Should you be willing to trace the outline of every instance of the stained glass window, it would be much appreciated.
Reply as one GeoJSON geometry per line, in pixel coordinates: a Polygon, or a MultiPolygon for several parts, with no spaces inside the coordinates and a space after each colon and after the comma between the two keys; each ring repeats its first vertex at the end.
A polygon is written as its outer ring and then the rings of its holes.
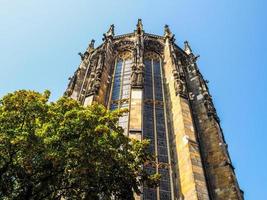
{"type": "MultiPolygon", "coordinates": [[[[118,58],[115,67],[114,71],[113,82],[111,100],[110,109],[113,110],[120,108],[129,108],[130,87],[130,83],[131,69],[132,60],[129,58],[118,58]]],[[[126,136],[128,133],[128,125],[129,117],[128,113],[125,113],[119,120],[119,125],[124,129],[126,136]]]]}
{"type": "MultiPolygon", "coordinates": [[[[155,200],[159,198],[162,200],[171,200],[170,174],[168,165],[169,163],[167,142],[166,135],[164,102],[163,99],[162,76],[161,62],[159,57],[147,57],[144,62],[145,66],[144,71],[143,113],[143,138],[151,140],[149,150],[153,155],[157,155],[153,165],[147,166],[144,169],[149,173],[153,173],[157,172],[161,174],[161,178],[159,186],[157,189],[144,186],[143,191],[143,199],[155,200]],[[157,197],[157,191],[159,191],[159,197],[157,197]]],[[[129,108],[131,70],[132,59],[118,58],[115,66],[113,79],[110,108],[112,110],[120,108],[129,108]]],[[[125,134],[128,134],[128,128],[129,118],[128,113],[119,119],[119,123],[125,130],[125,134]]]]}
{"type": "MultiPolygon", "coordinates": [[[[155,155],[157,155],[157,159],[155,161],[154,166],[158,166],[153,168],[154,170],[151,169],[151,167],[146,167],[148,171],[152,171],[160,173],[162,178],[161,177],[159,188],[159,198],[162,200],[170,200],[171,196],[170,177],[168,165],[169,161],[168,156],[168,151],[166,135],[165,118],[163,97],[162,78],[162,73],[160,59],[154,56],[149,56],[145,59],[144,82],[144,87],[143,128],[143,137],[150,140],[150,151],[155,155]]],[[[144,199],[150,199],[152,200],[157,199],[157,193],[155,189],[144,187],[144,199]]]]}

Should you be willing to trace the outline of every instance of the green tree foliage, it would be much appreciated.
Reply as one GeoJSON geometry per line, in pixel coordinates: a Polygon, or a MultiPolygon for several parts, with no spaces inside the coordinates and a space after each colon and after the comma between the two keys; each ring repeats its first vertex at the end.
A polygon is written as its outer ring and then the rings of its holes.
{"type": "Polygon", "coordinates": [[[109,111],[99,104],[86,107],[71,99],[64,97],[55,102],[49,103],[48,99],[50,94],[47,90],[43,94],[32,91],[21,90],[7,95],[0,100],[0,199],[13,200],[32,199],[36,200],[47,199],[112,199],[133,199],[133,193],[140,193],[139,189],[141,184],[157,185],[159,174],[148,175],[143,168],[143,164],[151,161],[151,156],[147,153],[148,141],[140,141],[132,140],[123,135],[123,130],[118,124],[118,119],[126,110],[109,111]]]}

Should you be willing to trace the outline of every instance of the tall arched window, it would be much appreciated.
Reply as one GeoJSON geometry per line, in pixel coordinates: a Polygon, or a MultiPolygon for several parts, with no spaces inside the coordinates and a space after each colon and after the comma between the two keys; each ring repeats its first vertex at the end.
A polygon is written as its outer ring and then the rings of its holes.
{"type": "Polygon", "coordinates": [[[145,63],[144,82],[144,90],[143,125],[143,138],[150,139],[150,150],[152,154],[157,155],[154,165],[146,166],[147,171],[152,173],[157,172],[161,174],[161,178],[159,187],[157,190],[149,188],[144,187],[144,199],[155,199],[159,195],[160,200],[167,200],[171,199],[170,175],[169,166],[168,150],[167,141],[167,134],[165,112],[164,100],[163,89],[163,79],[161,65],[161,58],[155,53],[145,53],[145,58],[144,65],[145,63]]]}
{"type": "MultiPolygon", "coordinates": [[[[131,53],[129,52],[124,52],[123,54],[119,54],[119,55],[116,60],[114,70],[112,87],[111,98],[110,109],[112,110],[122,108],[129,108],[130,92],[131,69],[132,61],[131,53]]],[[[129,117],[128,113],[125,113],[119,120],[119,125],[123,127],[125,131],[125,134],[128,135],[128,131],[129,117]]]]}

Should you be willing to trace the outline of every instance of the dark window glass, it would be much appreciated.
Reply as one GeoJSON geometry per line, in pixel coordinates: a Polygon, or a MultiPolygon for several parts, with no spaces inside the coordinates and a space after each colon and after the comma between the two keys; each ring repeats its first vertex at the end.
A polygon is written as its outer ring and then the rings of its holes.
{"type": "MultiPolygon", "coordinates": [[[[118,59],[115,67],[114,78],[113,86],[112,91],[112,95],[111,100],[116,103],[114,103],[110,105],[110,109],[112,110],[120,108],[129,108],[129,104],[126,100],[126,103],[125,100],[129,99],[130,95],[130,84],[131,68],[131,64],[133,62],[129,59],[126,60],[118,59]]],[[[125,130],[125,134],[129,133],[128,132],[128,122],[129,120],[128,113],[125,113],[119,120],[119,125],[125,130]]]]}
{"type": "MultiPolygon", "coordinates": [[[[145,63],[144,76],[144,92],[143,123],[143,135],[145,139],[150,139],[150,146],[149,151],[154,153],[157,149],[159,165],[163,165],[168,168],[168,153],[166,137],[166,133],[165,120],[163,99],[162,88],[162,83],[161,66],[159,60],[146,59],[144,63],[145,63]],[[158,145],[156,150],[155,147],[155,142],[158,145]]],[[[162,176],[159,187],[161,200],[167,200],[171,199],[170,188],[170,183],[169,170],[165,169],[159,168],[159,172],[162,176]]],[[[144,187],[144,199],[156,199],[156,192],[150,188],[144,187]]],[[[156,171],[156,169],[151,167],[144,167],[151,173],[156,171]]]]}
{"type": "Polygon", "coordinates": [[[147,200],[157,200],[157,194],[155,189],[148,188],[144,188],[143,196],[144,198],[142,199],[147,200]]]}
{"type": "Polygon", "coordinates": [[[122,67],[123,61],[121,60],[117,60],[117,64],[115,68],[114,80],[112,94],[112,100],[118,100],[120,98],[120,94],[121,78],[122,67]]]}
{"type": "Polygon", "coordinates": [[[160,191],[160,200],[171,200],[171,193],[169,192],[164,191],[160,191]]]}

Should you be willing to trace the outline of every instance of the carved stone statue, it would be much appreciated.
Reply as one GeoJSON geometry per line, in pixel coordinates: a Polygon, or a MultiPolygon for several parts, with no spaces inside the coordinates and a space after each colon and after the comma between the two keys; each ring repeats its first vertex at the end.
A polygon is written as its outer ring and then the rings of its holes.
{"type": "Polygon", "coordinates": [[[84,60],[84,56],[85,58],[84,53],[83,55],[80,51],[78,54],[81,58],[81,60],[84,60]]]}
{"type": "Polygon", "coordinates": [[[144,78],[144,65],[142,64],[140,64],[138,68],[138,71],[137,76],[138,74],[137,79],[137,85],[142,87],[143,86],[144,78]]]}
{"type": "Polygon", "coordinates": [[[68,87],[65,93],[63,94],[67,96],[71,96],[71,94],[72,94],[76,84],[78,77],[78,76],[80,72],[80,68],[78,68],[75,72],[73,76],[69,78],[70,82],[69,81],[68,87]]]}
{"type": "Polygon", "coordinates": [[[176,94],[176,95],[180,95],[181,97],[188,98],[186,87],[186,84],[185,75],[183,71],[182,66],[181,60],[177,60],[176,55],[174,56],[173,54],[173,58],[175,58],[175,60],[173,60],[178,62],[173,63],[178,65],[176,69],[176,65],[175,66],[172,72],[173,72],[174,80],[174,86],[176,94]]]}
{"type": "Polygon", "coordinates": [[[168,25],[166,24],[164,27],[164,36],[165,38],[169,38],[171,42],[174,42],[176,40],[174,38],[175,36],[171,31],[168,25]]]}
{"type": "Polygon", "coordinates": [[[177,95],[179,95],[185,98],[187,98],[186,89],[185,81],[184,76],[178,73],[176,69],[173,70],[174,82],[174,86],[176,94],[177,95]]]}
{"type": "Polygon", "coordinates": [[[88,90],[87,95],[99,94],[98,93],[100,87],[101,79],[102,78],[97,77],[92,81],[91,86],[92,87],[88,90]]]}
{"type": "Polygon", "coordinates": [[[100,87],[102,72],[103,67],[104,63],[103,64],[104,55],[100,54],[98,60],[97,65],[95,69],[95,72],[91,73],[89,81],[88,90],[86,94],[87,95],[98,94],[98,91],[100,87]]]}
{"type": "Polygon", "coordinates": [[[185,41],[184,44],[184,50],[188,55],[192,54],[192,50],[190,46],[188,41],[185,41]]]}
{"type": "Polygon", "coordinates": [[[141,34],[143,30],[143,26],[142,21],[141,19],[138,19],[138,22],[136,26],[137,28],[137,33],[140,34],[141,34]]]}
{"type": "Polygon", "coordinates": [[[135,88],[141,88],[143,87],[144,79],[144,66],[143,64],[139,64],[138,67],[134,64],[132,66],[131,83],[132,87],[135,88]]]}
{"type": "Polygon", "coordinates": [[[96,40],[92,39],[89,45],[89,48],[94,49],[94,45],[95,41],[96,40]]]}
{"type": "Polygon", "coordinates": [[[135,64],[133,64],[131,68],[132,69],[131,78],[131,85],[136,85],[137,79],[137,68],[135,64]]]}
{"type": "Polygon", "coordinates": [[[114,34],[114,24],[112,24],[109,29],[105,34],[102,35],[104,36],[103,40],[105,40],[109,38],[113,38],[114,34]]]}
{"type": "Polygon", "coordinates": [[[96,40],[92,39],[88,46],[87,50],[85,51],[88,53],[92,52],[93,48],[94,50],[94,45],[95,41],[96,40]]]}

